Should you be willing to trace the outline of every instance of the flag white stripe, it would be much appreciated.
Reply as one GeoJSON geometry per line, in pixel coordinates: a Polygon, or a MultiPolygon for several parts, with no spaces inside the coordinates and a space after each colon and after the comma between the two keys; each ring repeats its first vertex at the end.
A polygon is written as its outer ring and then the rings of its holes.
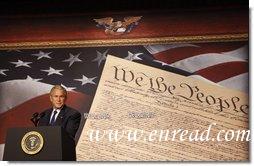
{"type": "Polygon", "coordinates": [[[53,86],[48,84],[34,81],[28,80],[10,80],[12,81],[8,81],[0,83],[0,94],[4,94],[0,96],[0,113],[3,113],[9,110],[10,109],[14,108],[14,107],[35,97],[38,96],[49,93],[49,92],[53,86]]]}
{"type": "Polygon", "coordinates": [[[0,144],[0,160],[3,160],[4,148],[5,144],[0,144]]]}
{"type": "Polygon", "coordinates": [[[248,54],[248,46],[246,45],[242,47],[232,51],[226,52],[222,52],[223,54],[233,56],[231,57],[239,58],[243,60],[245,60],[249,59],[248,54]]]}
{"type": "MultiPolygon", "coordinates": [[[[168,65],[174,67],[191,72],[195,72],[206,68],[215,65],[228,62],[245,62],[247,63],[249,58],[248,55],[248,46],[246,45],[237,49],[230,51],[218,53],[217,54],[215,49],[214,52],[216,53],[210,53],[195,55],[189,58],[187,58],[171,64],[167,64],[162,62],[162,65],[168,65]]],[[[222,86],[233,89],[239,90],[244,92],[248,92],[248,81],[247,83],[248,78],[247,73],[241,75],[229,78],[220,82],[216,85],[222,86]]],[[[168,45],[150,45],[144,46],[150,54],[155,54],[171,49],[188,46],[189,47],[199,47],[201,46],[190,44],[172,44],[168,45]]],[[[192,75],[194,76],[188,76],[190,77],[208,82],[213,84],[217,84],[201,76],[197,75],[192,75]]],[[[167,56],[170,58],[170,55],[167,56]]]]}
{"type": "Polygon", "coordinates": [[[176,44],[160,45],[148,45],[144,46],[150,54],[155,54],[171,49],[182,47],[200,47],[200,46],[192,44],[186,44],[182,43],[184,44],[176,44]]]}
{"type": "Polygon", "coordinates": [[[200,80],[205,82],[208,83],[215,85],[219,86],[218,85],[218,84],[207,79],[199,75],[191,75],[187,77],[192,78],[200,80]]]}
{"type": "Polygon", "coordinates": [[[247,60],[242,59],[235,57],[232,56],[228,54],[209,53],[207,54],[202,54],[192,57],[181,60],[171,64],[174,67],[187,71],[191,72],[195,72],[218,64],[229,62],[237,62],[241,61],[243,62],[247,62],[247,60]]]}
{"type": "Polygon", "coordinates": [[[243,92],[248,93],[248,77],[248,73],[245,73],[238,75],[224,80],[219,82],[215,83],[199,75],[192,75],[187,77],[192,78],[200,80],[210,84],[219,86],[224,87],[231,89],[238,90],[243,92]]]}
{"type": "Polygon", "coordinates": [[[224,80],[217,83],[220,85],[225,87],[230,88],[248,93],[248,84],[249,86],[248,77],[249,77],[248,73],[245,73],[238,75],[224,80]]]}

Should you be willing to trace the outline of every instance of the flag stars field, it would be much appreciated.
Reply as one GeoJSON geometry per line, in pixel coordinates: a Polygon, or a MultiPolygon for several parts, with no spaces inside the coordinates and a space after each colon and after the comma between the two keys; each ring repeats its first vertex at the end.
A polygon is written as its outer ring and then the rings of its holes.
{"type": "Polygon", "coordinates": [[[61,83],[62,88],[63,87],[68,91],[73,91],[77,88],[75,87],[68,87],[64,85],[61,83]]]}
{"type": "Polygon", "coordinates": [[[83,60],[79,59],[79,55],[82,53],[80,53],[76,55],[74,55],[70,53],[69,55],[71,56],[67,59],[63,60],[63,62],[69,62],[69,67],[71,67],[74,63],[75,62],[83,62],[81,61],[83,60]]]}
{"type": "Polygon", "coordinates": [[[144,53],[135,53],[133,54],[132,52],[128,51],[128,56],[124,58],[124,59],[132,61],[135,60],[143,60],[138,56],[144,53]]]}
{"type": "Polygon", "coordinates": [[[89,84],[87,83],[92,84],[96,84],[93,80],[98,77],[95,77],[89,78],[83,75],[82,74],[82,78],[80,79],[73,79],[76,81],[80,81],[82,85],[89,84]]]}
{"type": "Polygon", "coordinates": [[[33,78],[28,75],[27,76],[25,80],[38,82],[42,80],[42,78],[36,79],[33,78]]]}
{"type": "Polygon", "coordinates": [[[53,59],[48,55],[52,53],[53,52],[47,52],[39,51],[39,53],[35,54],[31,54],[34,56],[38,57],[37,60],[39,60],[43,58],[53,59]]]}
{"type": "Polygon", "coordinates": [[[109,49],[106,50],[106,51],[102,53],[96,50],[97,56],[96,58],[91,61],[94,62],[98,62],[98,68],[100,66],[101,62],[106,60],[106,56],[108,52],[109,49]]]}
{"type": "Polygon", "coordinates": [[[48,72],[47,76],[48,74],[48,76],[51,75],[55,74],[60,75],[62,76],[63,74],[59,72],[65,71],[63,70],[57,70],[51,67],[50,66],[48,70],[42,70],[40,71],[48,72]]]}
{"type": "Polygon", "coordinates": [[[0,69],[0,74],[6,76],[7,76],[5,72],[10,70],[6,69],[0,69]]]}
{"type": "Polygon", "coordinates": [[[31,62],[24,62],[20,60],[16,61],[18,62],[9,62],[16,65],[15,67],[17,68],[18,67],[27,67],[31,68],[31,66],[29,64],[33,63],[31,62]]]}

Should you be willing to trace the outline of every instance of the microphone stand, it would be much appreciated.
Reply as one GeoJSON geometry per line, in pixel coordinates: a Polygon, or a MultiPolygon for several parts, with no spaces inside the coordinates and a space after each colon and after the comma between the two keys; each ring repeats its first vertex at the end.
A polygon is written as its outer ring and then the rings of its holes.
{"type": "Polygon", "coordinates": [[[39,112],[38,114],[37,112],[33,114],[31,119],[30,119],[33,123],[36,128],[38,126],[39,116],[38,118],[39,114],[39,112]]]}

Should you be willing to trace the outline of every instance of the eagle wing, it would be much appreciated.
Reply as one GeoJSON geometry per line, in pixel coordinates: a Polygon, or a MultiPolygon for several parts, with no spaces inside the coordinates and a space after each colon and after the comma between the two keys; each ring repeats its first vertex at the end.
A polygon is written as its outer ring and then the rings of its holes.
{"type": "Polygon", "coordinates": [[[98,19],[94,19],[94,21],[98,23],[100,25],[105,25],[110,26],[113,22],[113,18],[111,17],[106,17],[104,18],[98,19]]]}
{"type": "Polygon", "coordinates": [[[126,27],[131,24],[137,22],[141,19],[142,16],[137,16],[135,17],[126,17],[124,18],[123,27],[126,27]]]}

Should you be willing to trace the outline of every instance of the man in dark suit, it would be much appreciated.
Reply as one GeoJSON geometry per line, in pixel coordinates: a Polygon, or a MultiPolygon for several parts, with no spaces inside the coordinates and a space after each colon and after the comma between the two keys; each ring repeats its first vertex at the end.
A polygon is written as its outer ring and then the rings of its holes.
{"type": "Polygon", "coordinates": [[[72,108],[65,105],[65,102],[67,98],[67,92],[65,88],[59,85],[56,85],[51,89],[50,94],[50,100],[52,104],[52,108],[50,108],[41,113],[41,118],[39,119],[38,126],[61,126],[68,133],[70,137],[74,139],[77,131],[79,127],[81,119],[81,114],[76,110],[72,108]]]}

